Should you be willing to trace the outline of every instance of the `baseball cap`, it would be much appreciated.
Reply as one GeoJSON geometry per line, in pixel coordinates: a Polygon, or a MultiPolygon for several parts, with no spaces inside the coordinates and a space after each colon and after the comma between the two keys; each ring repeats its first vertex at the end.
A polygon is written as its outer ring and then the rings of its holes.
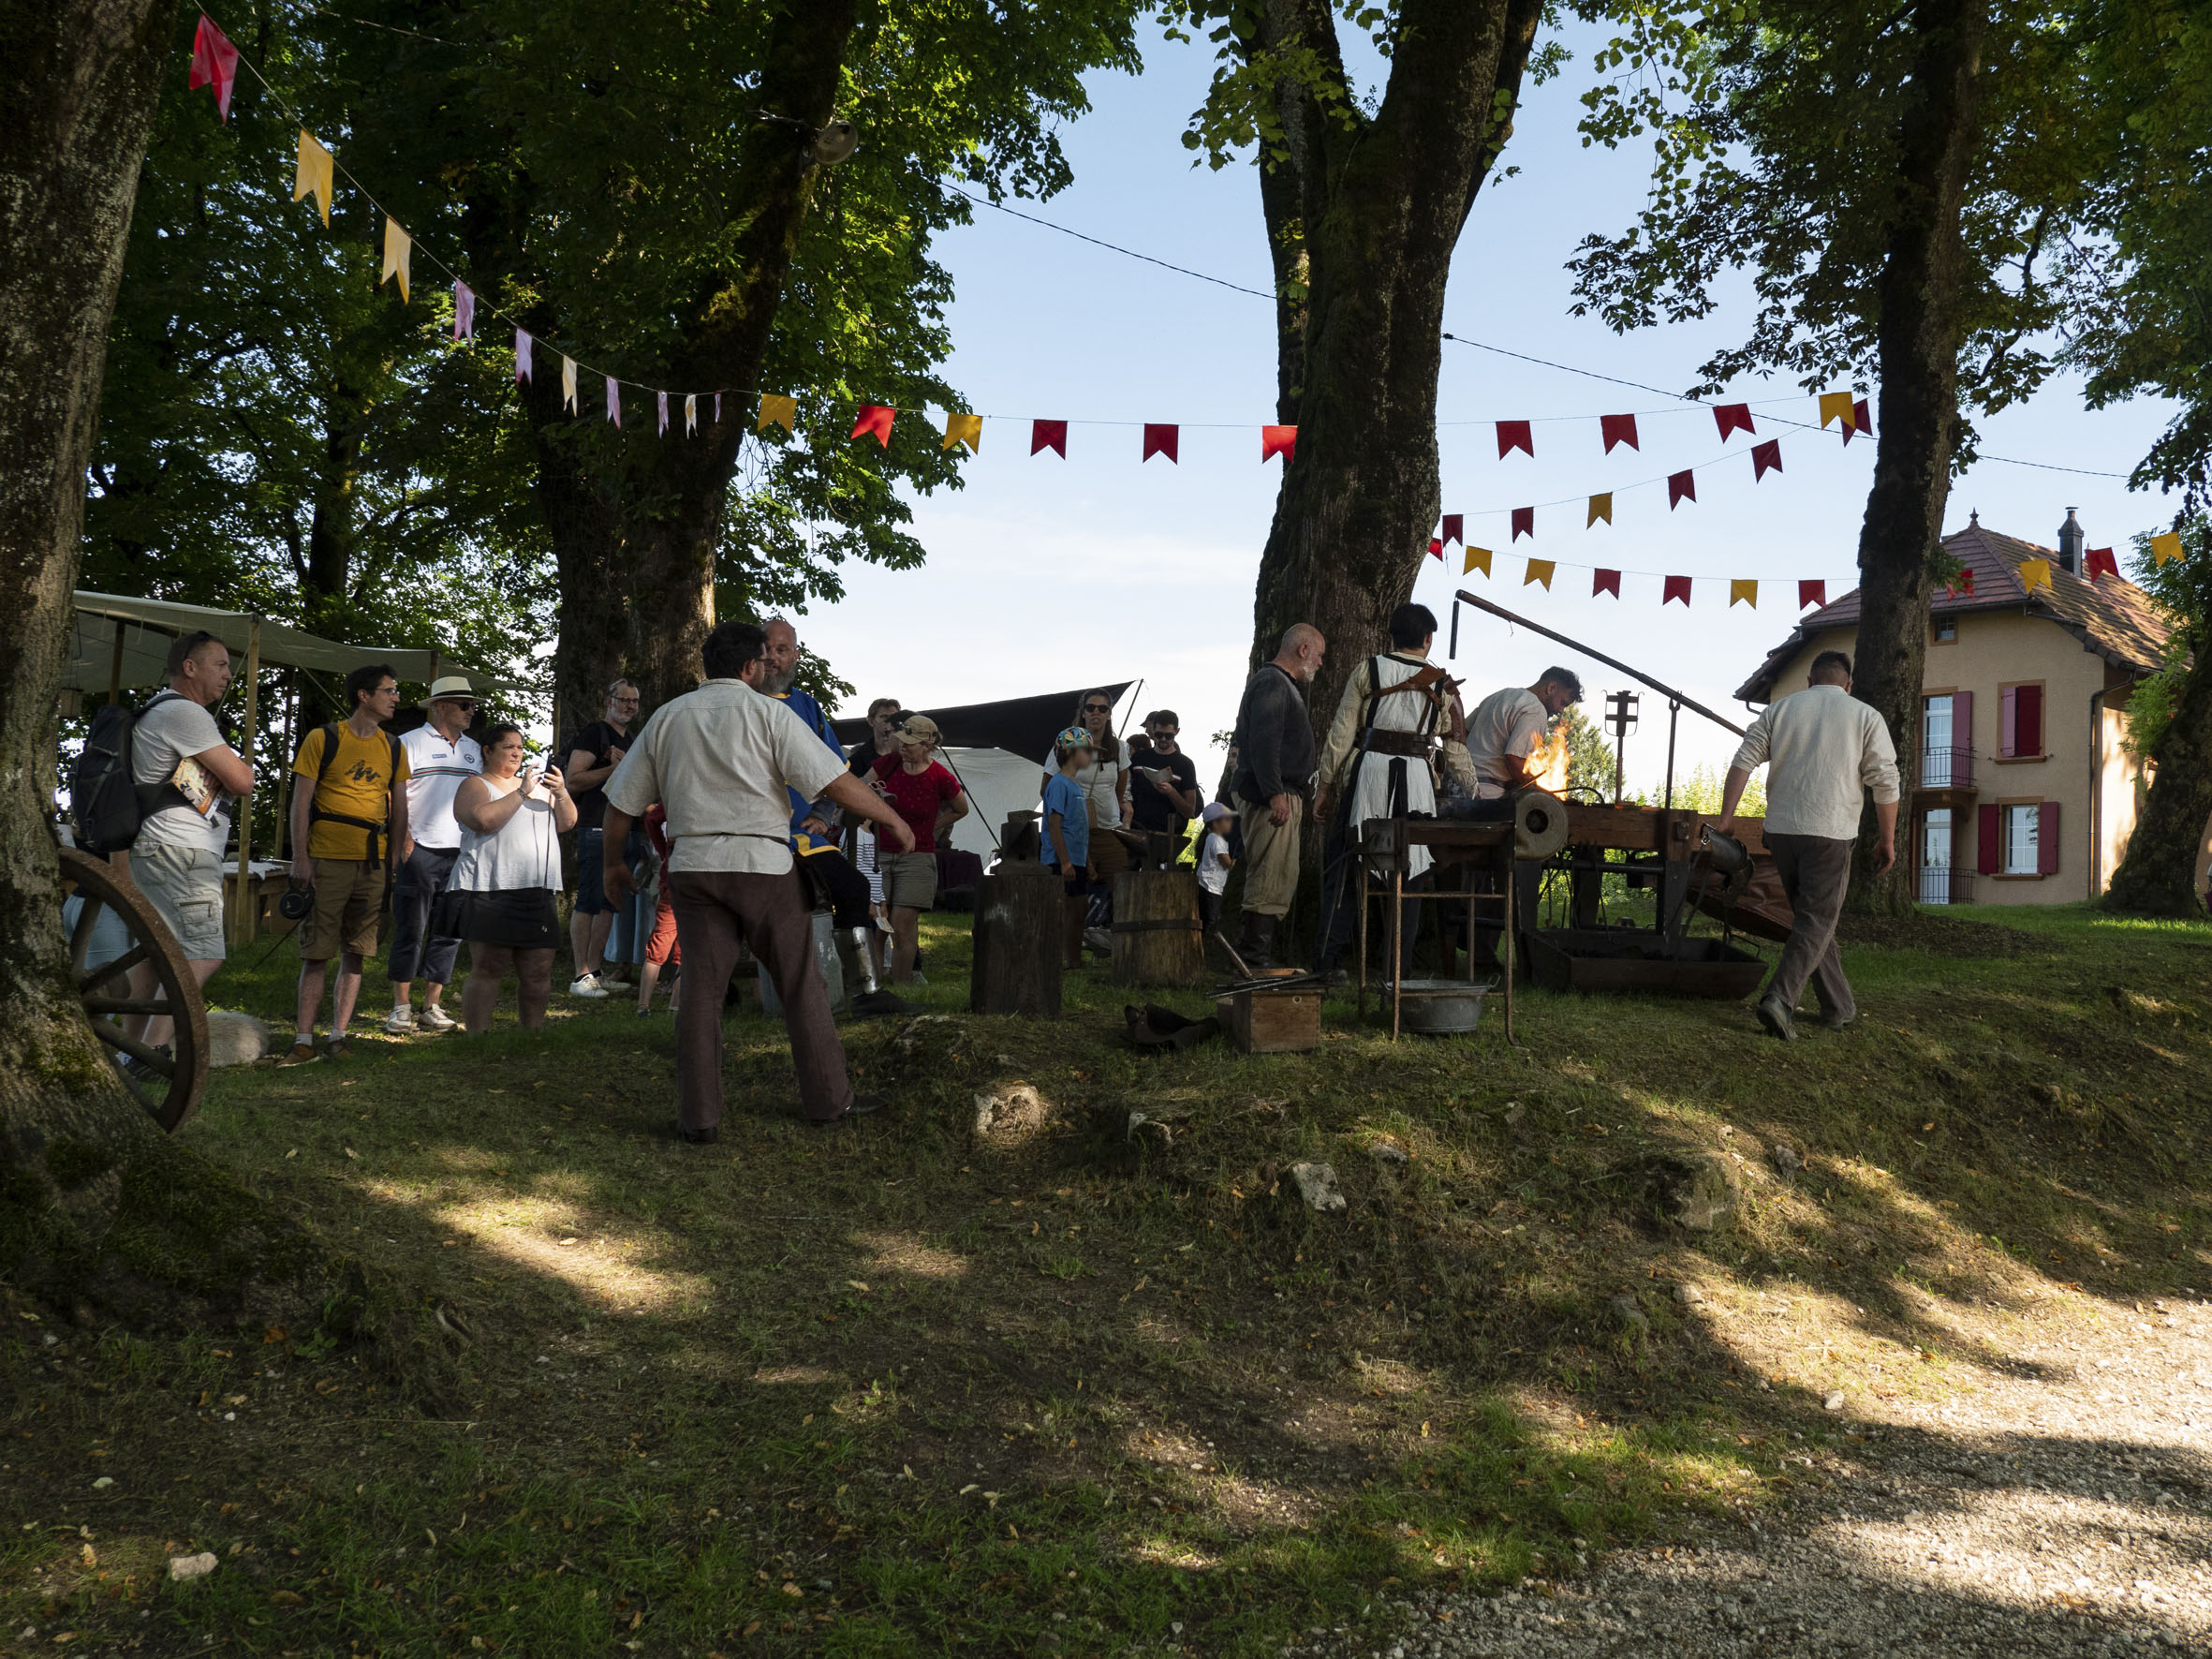
{"type": "Polygon", "coordinates": [[[1095,749],[1097,746],[1097,739],[1085,727],[1075,725],[1062,730],[1054,739],[1056,748],[1066,750],[1077,748],[1095,749]]]}
{"type": "Polygon", "coordinates": [[[1218,800],[1207,804],[1202,813],[1202,820],[1209,823],[1227,819],[1232,816],[1229,807],[1218,800]]]}
{"type": "Polygon", "coordinates": [[[897,729],[897,735],[904,741],[939,741],[942,733],[934,719],[924,714],[909,713],[897,729]]]}

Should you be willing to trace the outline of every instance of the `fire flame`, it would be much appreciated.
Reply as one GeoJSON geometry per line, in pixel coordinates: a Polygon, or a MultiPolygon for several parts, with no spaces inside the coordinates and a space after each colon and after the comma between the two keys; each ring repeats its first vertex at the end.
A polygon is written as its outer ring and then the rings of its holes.
{"type": "Polygon", "coordinates": [[[1531,750],[1527,758],[1526,766],[1538,787],[1556,794],[1565,795],[1569,775],[1569,742],[1566,729],[1560,728],[1553,731],[1531,750]]]}

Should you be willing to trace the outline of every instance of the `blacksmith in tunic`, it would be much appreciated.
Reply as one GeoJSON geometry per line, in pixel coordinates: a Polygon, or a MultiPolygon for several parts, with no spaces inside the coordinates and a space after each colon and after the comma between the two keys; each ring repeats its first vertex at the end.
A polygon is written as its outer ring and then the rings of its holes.
{"type": "MultiPolygon", "coordinates": [[[[1356,865],[1364,826],[1370,819],[1436,815],[1435,759],[1438,741],[1453,729],[1453,682],[1427,659],[1436,633],[1437,618],[1425,605],[1407,602],[1394,611],[1389,627],[1392,649],[1360,662],[1345,687],[1320,759],[1316,816],[1328,827],[1323,867],[1323,926],[1318,970],[1335,972],[1356,926],[1360,881],[1356,865]]],[[[1425,847],[1414,847],[1405,853],[1406,885],[1424,884],[1433,859],[1425,847]]],[[[1400,920],[1405,956],[1410,958],[1416,906],[1409,900],[1400,920]]]]}

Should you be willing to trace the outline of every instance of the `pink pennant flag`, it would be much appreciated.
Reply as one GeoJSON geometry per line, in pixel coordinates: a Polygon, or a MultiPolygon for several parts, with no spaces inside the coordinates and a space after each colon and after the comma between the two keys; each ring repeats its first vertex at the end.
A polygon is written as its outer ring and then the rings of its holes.
{"type": "Polygon", "coordinates": [[[1532,425],[1528,420],[1502,421],[1496,423],[1497,451],[1500,460],[1512,450],[1517,449],[1533,457],[1532,425]]]}
{"type": "Polygon", "coordinates": [[[1808,579],[1798,582],[1799,606],[1801,610],[1808,606],[1826,607],[1825,580],[1808,579]]]}
{"type": "Polygon", "coordinates": [[[1163,455],[1172,463],[1178,464],[1179,427],[1174,424],[1146,422],[1143,426],[1142,462],[1149,460],[1155,453],[1163,455]]]}
{"type": "Polygon", "coordinates": [[[1525,534],[1533,539],[1533,506],[1513,508],[1511,514],[1511,541],[1516,541],[1525,534]]]}
{"type": "Polygon", "coordinates": [[[517,385],[533,381],[532,335],[527,332],[517,327],[515,332],[514,353],[514,375],[517,385]]]}
{"type": "Polygon", "coordinates": [[[1693,469],[1686,469],[1670,475],[1667,480],[1671,511],[1682,500],[1696,501],[1693,469]]]}
{"type": "Polygon", "coordinates": [[[1735,431],[1740,430],[1747,434],[1755,435],[1755,425],[1747,405],[1740,403],[1713,407],[1720,439],[1724,441],[1735,431]]]}
{"type": "Polygon", "coordinates": [[[1442,515],[1440,536],[1442,541],[1448,543],[1458,542],[1462,547],[1466,545],[1464,536],[1464,514],[1451,513],[1442,515]]]}
{"type": "Polygon", "coordinates": [[[1605,452],[1609,454],[1616,444],[1624,443],[1631,449],[1639,449],[1635,416],[1631,414],[1600,416],[1600,425],[1605,452]]]}
{"type": "Polygon", "coordinates": [[[454,284],[454,308],[452,336],[453,340],[474,339],[475,295],[465,282],[457,280],[454,284]]]}
{"type": "Polygon", "coordinates": [[[226,124],[239,59],[238,50],[204,12],[199,17],[187,82],[187,91],[205,85],[211,86],[222,119],[226,124]]]}
{"type": "Polygon", "coordinates": [[[1279,453],[1283,456],[1286,467],[1294,462],[1295,446],[1298,428],[1294,425],[1262,425],[1261,430],[1261,463],[1279,453]]]}
{"type": "Polygon", "coordinates": [[[888,449],[889,440],[896,411],[895,407],[886,406],[862,405],[849,437],[857,439],[864,434],[874,436],[884,449],[888,449]]]}
{"type": "Polygon", "coordinates": [[[669,393],[664,390],[656,391],[657,428],[657,436],[665,436],[669,428],[670,422],[669,409],[669,393]]]}
{"type": "Polygon", "coordinates": [[[606,418],[619,428],[621,422],[619,383],[615,377],[605,377],[606,418]]]}
{"type": "Polygon", "coordinates": [[[1692,579],[1687,576],[1668,575],[1663,580],[1662,605],[1678,600],[1688,608],[1690,604],[1692,579]]]}
{"type": "Polygon", "coordinates": [[[1754,446],[1750,453],[1754,464],[1754,482],[1758,481],[1767,471],[1783,472],[1778,438],[1765,441],[1754,446]]]}
{"type": "Polygon", "coordinates": [[[1069,422],[1065,420],[1033,420],[1031,455],[1049,449],[1065,460],[1067,454],[1067,441],[1069,422]]]}

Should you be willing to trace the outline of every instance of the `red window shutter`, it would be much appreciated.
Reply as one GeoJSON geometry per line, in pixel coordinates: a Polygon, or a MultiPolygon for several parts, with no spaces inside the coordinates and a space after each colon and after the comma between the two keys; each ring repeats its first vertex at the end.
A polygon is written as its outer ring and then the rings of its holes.
{"type": "Polygon", "coordinates": [[[1954,691],[1953,743],[1962,759],[1954,764],[1954,783],[1961,787],[1969,787],[1971,783],[1970,759],[1962,757],[1969,757],[1974,748],[1973,724],[1973,693],[1969,690],[1954,691]]]}
{"type": "Polygon", "coordinates": [[[2014,753],[2028,758],[2043,754],[2042,707],[2042,688],[2036,686],[2016,687],[2015,744],[2014,753]]]}
{"type": "Polygon", "coordinates": [[[1998,755],[2009,759],[2018,752],[2015,746],[2016,731],[2017,688],[2007,687],[2000,689],[2000,712],[1998,755]]]}
{"type": "Polygon", "coordinates": [[[1998,868],[2000,853],[2000,808],[1995,805],[1981,805],[1978,809],[1977,872],[1983,875],[1993,875],[1998,868]]]}
{"type": "Polygon", "coordinates": [[[2043,800],[2039,808],[2038,838],[2039,872],[2044,875],[2054,875],[2059,872],[2059,802],[2043,800]]]}

